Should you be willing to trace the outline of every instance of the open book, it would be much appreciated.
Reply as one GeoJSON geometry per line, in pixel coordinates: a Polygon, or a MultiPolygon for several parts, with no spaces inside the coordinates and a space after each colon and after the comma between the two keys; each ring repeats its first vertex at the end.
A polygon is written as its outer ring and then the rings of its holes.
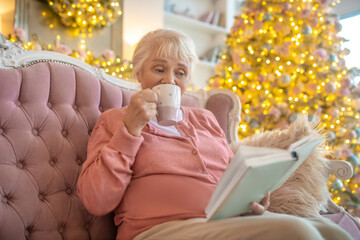
{"type": "Polygon", "coordinates": [[[292,174],[310,154],[313,150],[324,139],[313,135],[309,135],[291,144],[288,150],[272,148],[244,146],[239,147],[228,167],[219,181],[205,211],[208,220],[220,219],[252,211],[249,204],[254,201],[260,201],[265,196],[267,192],[272,192],[281,186],[292,174]]]}

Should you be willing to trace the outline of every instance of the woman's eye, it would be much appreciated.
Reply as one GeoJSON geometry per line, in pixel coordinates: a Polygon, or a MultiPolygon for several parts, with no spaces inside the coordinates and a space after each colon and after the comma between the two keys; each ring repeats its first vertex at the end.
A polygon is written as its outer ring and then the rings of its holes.
{"type": "Polygon", "coordinates": [[[177,72],[177,75],[181,77],[185,77],[186,76],[185,72],[181,71],[177,72]]]}
{"type": "Polygon", "coordinates": [[[156,72],[163,73],[164,71],[164,70],[160,68],[156,68],[155,71],[156,72]]]}

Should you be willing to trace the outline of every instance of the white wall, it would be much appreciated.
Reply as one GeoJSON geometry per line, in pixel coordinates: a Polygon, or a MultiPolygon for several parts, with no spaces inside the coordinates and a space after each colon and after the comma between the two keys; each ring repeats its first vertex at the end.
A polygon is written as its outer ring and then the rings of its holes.
{"type": "Polygon", "coordinates": [[[334,7],[334,11],[342,18],[356,14],[360,14],[360,0],[341,0],[341,2],[334,7]]]}
{"type": "Polygon", "coordinates": [[[13,30],[14,21],[15,5],[15,0],[0,0],[0,31],[6,36],[12,32],[13,30]]]}
{"type": "Polygon", "coordinates": [[[163,27],[163,12],[164,0],[123,0],[123,26],[123,59],[131,59],[132,55],[135,45],[142,36],[149,31],[152,30],[163,27]]]}

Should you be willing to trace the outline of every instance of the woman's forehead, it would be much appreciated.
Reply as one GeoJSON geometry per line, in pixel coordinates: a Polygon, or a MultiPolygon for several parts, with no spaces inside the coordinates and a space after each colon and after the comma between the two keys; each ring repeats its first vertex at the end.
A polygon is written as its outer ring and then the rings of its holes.
{"type": "Polygon", "coordinates": [[[153,55],[149,57],[148,61],[150,61],[154,63],[165,64],[175,64],[184,67],[189,68],[189,62],[185,60],[177,58],[165,56],[155,56],[153,55]]]}

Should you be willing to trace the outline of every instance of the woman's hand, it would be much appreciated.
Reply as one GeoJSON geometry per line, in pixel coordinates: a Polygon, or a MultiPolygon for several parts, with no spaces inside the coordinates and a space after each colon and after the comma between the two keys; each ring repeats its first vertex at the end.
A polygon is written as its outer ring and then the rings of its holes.
{"type": "Polygon", "coordinates": [[[264,214],[264,213],[270,205],[270,192],[268,192],[264,198],[259,202],[261,203],[256,202],[252,202],[250,205],[252,212],[250,213],[241,214],[241,216],[257,215],[261,215],[264,214]]]}
{"type": "Polygon", "coordinates": [[[264,198],[259,202],[261,203],[256,202],[252,202],[250,206],[253,211],[254,214],[256,215],[260,215],[264,214],[264,213],[270,205],[270,192],[268,192],[264,198]]]}
{"type": "Polygon", "coordinates": [[[141,132],[143,128],[150,120],[156,116],[157,112],[156,108],[158,99],[156,93],[149,89],[145,89],[136,93],[132,96],[124,117],[123,122],[129,133],[135,136],[140,136],[141,132]]]}

